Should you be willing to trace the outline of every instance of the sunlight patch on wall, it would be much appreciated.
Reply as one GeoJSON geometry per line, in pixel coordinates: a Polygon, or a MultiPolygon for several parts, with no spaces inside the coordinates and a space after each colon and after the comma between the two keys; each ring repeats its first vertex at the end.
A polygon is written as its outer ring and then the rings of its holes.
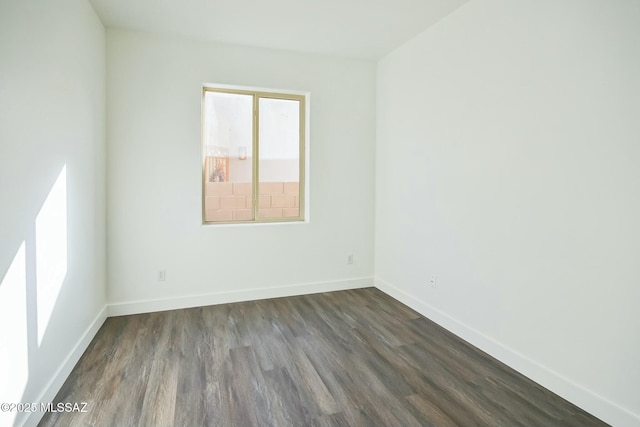
{"type": "MultiPolygon", "coordinates": [[[[27,319],[26,274],[25,241],[23,241],[14,258],[6,274],[0,283],[0,402],[20,402],[28,380],[28,342],[27,319]]],[[[0,425],[12,425],[18,412],[0,412],[0,425]]]]}
{"type": "Polygon", "coordinates": [[[67,199],[66,164],[59,175],[40,211],[36,219],[36,269],[37,291],[37,321],[38,345],[40,346],[53,312],[59,294],[67,272],[67,199]]]}

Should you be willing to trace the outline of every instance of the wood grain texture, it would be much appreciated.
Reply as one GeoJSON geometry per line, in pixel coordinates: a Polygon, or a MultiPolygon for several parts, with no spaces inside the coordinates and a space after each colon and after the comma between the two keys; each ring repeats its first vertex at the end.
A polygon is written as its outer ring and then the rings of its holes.
{"type": "Polygon", "coordinates": [[[109,318],[98,333],[56,397],[56,402],[88,402],[88,413],[47,413],[39,426],[362,426],[510,426],[602,426],[606,424],[557,396],[450,333],[392,298],[373,288],[362,289],[109,318]]]}

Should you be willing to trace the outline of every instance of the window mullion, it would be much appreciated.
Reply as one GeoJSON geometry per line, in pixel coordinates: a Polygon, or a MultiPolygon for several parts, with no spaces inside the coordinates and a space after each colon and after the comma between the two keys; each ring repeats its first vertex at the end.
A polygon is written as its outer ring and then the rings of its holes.
{"type": "Polygon", "coordinates": [[[252,164],[252,168],[253,184],[252,188],[253,206],[253,213],[254,221],[258,220],[259,187],[259,128],[258,130],[259,122],[258,118],[259,116],[259,108],[258,95],[253,93],[253,145],[252,149],[253,153],[252,164]]]}

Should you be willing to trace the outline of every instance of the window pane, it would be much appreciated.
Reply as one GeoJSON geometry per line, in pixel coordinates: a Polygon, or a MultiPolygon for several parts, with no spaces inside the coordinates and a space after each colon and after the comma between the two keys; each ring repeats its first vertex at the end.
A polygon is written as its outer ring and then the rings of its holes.
{"type": "Polygon", "coordinates": [[[204,135],[205,163],[204,168],[205,189],[204,210],[206,222],[253,220],[252,179],[253,95],[235,94],[206,91],[204,101],[205,114],[204,135]]]}
{"type": "Polygon", "coordinates": [[[299,100],[290,100],[266,98],[259,98],[259,201],[258,218],[298,218],[300,211],[300,104],[299,100]]]}

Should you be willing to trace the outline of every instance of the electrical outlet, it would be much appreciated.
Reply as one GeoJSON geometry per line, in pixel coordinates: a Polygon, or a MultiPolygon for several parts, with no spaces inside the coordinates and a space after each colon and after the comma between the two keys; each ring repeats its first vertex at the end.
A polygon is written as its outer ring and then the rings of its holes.
{"type": "Polygon", "coordinates": [[[437,287],[436,276],[432,274],[429,281],[430,286],[434,288],[437,287]]]}
{"type": "Polygon", "coordinates": [[[158,273],[158,281],[161,282],[165,281],[166,279],[166,271],[164,270],[159,270],[158,273]]]}
{"type": "Polygon", "coordinates": [[[347,255],[347,264],[352,265],[350,264],[354,264],[354,256],[352,253],[347,255]]]}

